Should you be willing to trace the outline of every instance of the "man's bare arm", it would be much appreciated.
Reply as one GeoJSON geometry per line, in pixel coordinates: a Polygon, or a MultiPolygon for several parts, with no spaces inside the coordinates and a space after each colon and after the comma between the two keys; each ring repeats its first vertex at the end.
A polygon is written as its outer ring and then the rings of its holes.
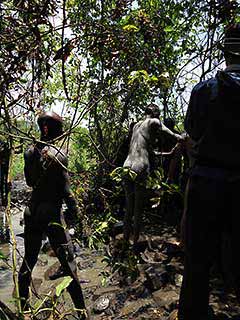
{"type": "Polygon", "coordinates": [[[167,132],[166,133],[174,138],[178,141],[182,141],[183,140],[182,136],[173,132],[169,129],[161,122],[161,131],[167,132]]]}
{"type": "Polygon", "coordinates": [[[175,154],[175,152],[179,147],[179,143],[177,143],[172,149],[172,150],[168,152],[164,152],[154,151],[154,154],[157,156],[171,156],[175,154]]]}

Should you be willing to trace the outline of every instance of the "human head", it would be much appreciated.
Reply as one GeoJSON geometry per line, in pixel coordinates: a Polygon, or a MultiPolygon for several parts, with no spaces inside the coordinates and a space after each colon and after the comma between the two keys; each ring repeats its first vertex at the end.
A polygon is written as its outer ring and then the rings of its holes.
{"type": "Polygon", "coordinates": [[[43,141],[47,141],[52,140],[62,135],[63,131],[63,119],[56,113],[52,111],[48,111],[41,114],[38,118],[37,122],[41,132],[41,140],[43,141]]]}
{"type": "Polygon", "coordinates": [[[149,115],[154,118],[159,118],[160,116],[160,110],[158,106],[156,104],[152,103],[148,105],[147,105],[145,110],[145,114],[148,115],[149,115]]]}
{"type": "Polygon", "coordinates": [[[225,31],[224,41],[223,44],[222,48],[226,62],[227,65],[234,64],[240,64],[240,25],[238,22],[237,24],[233,24],[227,27],[225,31]]]}

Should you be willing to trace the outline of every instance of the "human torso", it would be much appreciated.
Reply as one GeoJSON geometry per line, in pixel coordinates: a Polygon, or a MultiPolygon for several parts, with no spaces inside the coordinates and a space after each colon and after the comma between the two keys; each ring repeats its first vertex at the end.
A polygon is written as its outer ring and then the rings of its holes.
{"type": "Polygon", "coordinates": [[[218,76],[198,86],[195,93],[194,108],[195,115],[192,116],[189,134],[194,134],[194,154],[196,166],[212,168],[228,172],[232,171],[236,172],[240,172],[240,150],[239,146],[240,118],[240,73],[220,72],[218,76]]]}
{"type": "Polygon", "coordinates": [[[153,149],[156,137],[156,131],[153,130],[153,122],[159,121],[160,126],[160,120],[148,118],[139,122],[134,126],[128,155],[125,161],[123,166],[129,168],[137,173],[142,173],[144,172],[149,173],[151,163],[151,156],[153,152],[153,149]]]}
{"type": "MultiPolygon", "coordinates": [[[[32,202],[36,203],[45,202],[49,202],[58,204],[62,204],[64,185],[64,181],[62,173],[64,169],[59,161],[55,161],[54,159],[47,160],[45,159],[46,153],[46,147],[39,145],[38,146],[32,147],[25,153],[25,173],[26,179],[28,183],[33,189],[31,199],[32,202]]],[[[59,158],[57,154],[62,154],[62,158],[67,156],[63,155],[63,151],[55,149],[56,158],[59,158]]]]}

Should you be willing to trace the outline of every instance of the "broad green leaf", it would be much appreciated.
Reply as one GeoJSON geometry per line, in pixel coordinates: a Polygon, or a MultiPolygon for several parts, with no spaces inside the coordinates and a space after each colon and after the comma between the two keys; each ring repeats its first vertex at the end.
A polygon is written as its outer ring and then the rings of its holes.
{"type": "Polygon", "coordinates": [[[168,26],[164,28],[165,33],[166,32],[170,32],[174,31],[174,30],[173,26],[168,26]]]}
{"type": "Polygon", "coordinates": [[[104,229],[108,227],[108,223],[106,222],[104,222],[101,224],[101,228],[104,229]]]}
{"type": "Polygon", "coordinates": [[[124,31],[129,31],[138,32],[139,30],[139,28],[134,25],[128,24],[129,25],[125,25],[123,28],[124,31]]]}
{"type": "Polygon", "coordinates": [[[57,226],[61,228],[65,229],[63,225],[59,223],[54,222],[50,222],[49,225],[50,226],[57,226]]]}
{"type": "Polygon", "coordinates": [[[5,256],[0,250],[0,259],[5,260],[7,260],[7,256],[5,256]]]}
{"type": "Polygon", "coordinates": [[[62,282],[56,287],[56,296],[59,297],[63,291],[65,289],[69,286],[73,279],[69,276],[65,276],[67,277],[64,277],[62,282]]]}
{"type": "Polygon", "coordinates": [[[158,77],[157,77],[154,75],[150,77],[151,80],[157,82],[158,82],[159,78],[158,80],[158,77]]]}

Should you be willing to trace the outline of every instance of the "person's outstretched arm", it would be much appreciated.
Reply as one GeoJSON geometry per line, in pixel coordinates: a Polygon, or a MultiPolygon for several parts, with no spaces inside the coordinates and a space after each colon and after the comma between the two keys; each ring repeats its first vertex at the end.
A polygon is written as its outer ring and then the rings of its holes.
{"type": "Polygon", "coordinates": [[[165,132],[166,133],[174,138],[178,141],[182,141],[183,140],[182,136],[173,132],[168,128],[160,121],[161,123],[161,131],[165,132]]]}
{"type": "Polygon", "coordinates": [[[173,132],[162,123],[159,119],[155,118],[153,120],[152,118],[151,124],[152,130],[158,132],[158,136],[162,137],[161,136],[161,133],[164,132],[168,135],[175,139],[174,140],[178,141],[182,141],[183,139],[180,135],[173,132]]]}

